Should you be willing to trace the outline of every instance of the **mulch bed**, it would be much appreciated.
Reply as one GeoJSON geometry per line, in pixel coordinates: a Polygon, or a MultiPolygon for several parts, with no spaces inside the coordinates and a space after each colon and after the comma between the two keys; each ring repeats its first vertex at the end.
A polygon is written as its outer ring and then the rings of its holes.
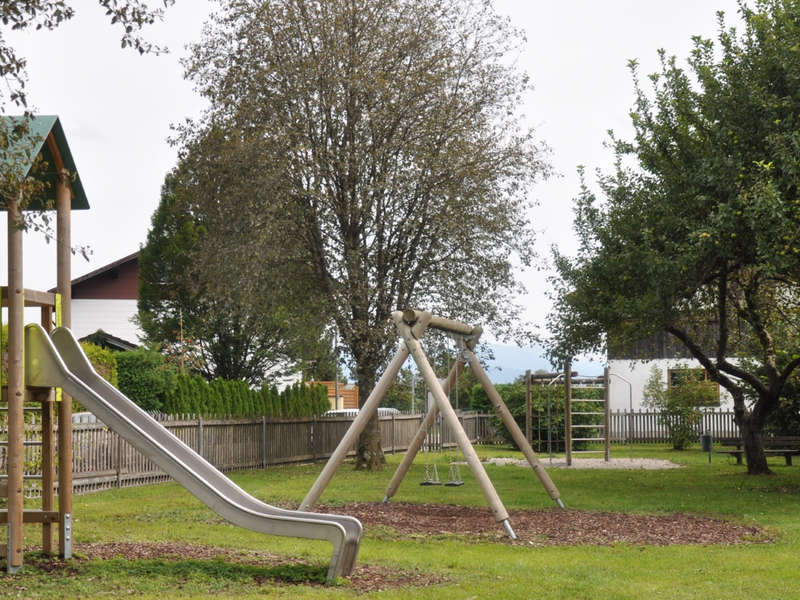
{"type": "MultiPolygon", "coordinates": [[[[543,546],[584,545],[606,546],[618,544],[663,546],[672,545],[723,545],[773,542],[761,528],[736,524],[720,519],[689,516],[678,513],[668,516],[655,516],[557,509],[529,511],[511,511],[508,517],[518,539],[510,540],[489,509],[447,505],[388,503],[356,503],[342,506],[319,506],[315,511],[354,516],[362,522],[367,538],[371,535],[423,540],[435,537],[460,540],[469,543],[500,543],[534,548],[543,546]]],[[[301,562],[263,552],[218,548],[179,543],[95,543],[76,545],[77,562],[122,558],[128,560],[222,560],[229,563],[263,566],[281,566],[301,562]]],[[[432,573],[394,569],[377,565],[358,564],[351,575],[342,579],[342,584],[361,593],[405,586],[423,587],[448,583],[448,578],[432,573]]],[[[39,558],[31,562],[38,568],[54,574],[71,570],[70,562],[39,558]]],[[[254,582],[259,585],[290,585],[299,583],[255,576],[254,582]]],[[[318,582],[308,581],[302,585],[323,585],[318,582]]]]}
{"type": "Polygon", "coordinates": [[[429,504],[377,503],[356,503],[343,506],[319,506],[315,511],[357,517],[362,523],[367,535],[377,526],[388,528],[406,536],[460,536],[468,541],[540,546],[583,545],[611,545],[620,544],[664,546],[669,545],[722,545],[772,541],[765,536],[761,528],[736,524],[720,519],[692,516],[679,513],[666,516],[637,515],[625,513],[593,512],[558,508],[529,511],[509,511],[509,521],[517,537],[515,542],[505,535],[502,525],[497,523],[489,509],[449,505],[429,504]]]}

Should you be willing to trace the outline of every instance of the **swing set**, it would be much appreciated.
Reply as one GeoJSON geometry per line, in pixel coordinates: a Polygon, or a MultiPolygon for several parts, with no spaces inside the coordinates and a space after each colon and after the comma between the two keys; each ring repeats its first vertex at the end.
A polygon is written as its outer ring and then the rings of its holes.
{"type": "MultiPolygon", "coordinates": [[[[429,311],[408,310],[393,312],[392,319],[404,343],[400,347],[300,506],[299,511],[311,511],[318,501],[367,423],[376,412],[379,404],[390,384],[396,377],[410,354],[434,401],[387,488],[383,503],[388,502],[397,491],[418,452],[424,447],[440,415],[482,492],[497,521],[502,524],[510,538],[516,538],[509,521],[509,516],[459,420],[449,400],[450,389],[457,388],[458,378],[466,364],[470,367],[502,420],[548,494],[560,507],[564,507],[559,492],[477,359],[473,351],[483,332],[482,328],[435,316],[429,311]],[[419,343],[428,327],[448,333],[455,341],[459,354],[444,383],[440,384],[419,343]]],[[[422,485],[440,485],[435,460],[432,473],[426,459],[426,479],[422,485]]],[[[456,465],[456,470],[445,485],[457,486],[463,484],[456,460],[451,459],[451,468],[456,465]]]]}

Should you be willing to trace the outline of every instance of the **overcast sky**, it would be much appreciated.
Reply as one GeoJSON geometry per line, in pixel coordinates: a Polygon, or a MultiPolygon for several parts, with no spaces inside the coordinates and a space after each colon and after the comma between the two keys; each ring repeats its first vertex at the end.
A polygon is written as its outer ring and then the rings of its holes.
{"type": "MultiPolygon", "coordinates": [[[[184,45],[199,39],[202,26],[216,4],[205,0],[180,0],[166,12],[165,21],[145,30],[148,40],[171,48],[167,56],[142,56],[120,49],[119,33],[93,0],[75,0],[76,17],[53,32],[2,32],[28,63],[28,98],[41,114],[59,114],[92,209],[73,213],[73,244],[92,248],[91,262],[75,257],[72,277],[80,276],[138,250],[145,237],[158,202],[161,182],[175,162],[176,150],[167,143],[171,125],[200,114],[204,103],[183,78],[179,59],[187,54],[184,45]]],[[[535,87],[524,107],[527,123],[537,126],[538,136],[554,150],[550,161],[559,175],[535,187],[529,192],[540,203],[530,216],[540,234],[537,250],[545,257],[553,243],[568,251],[574,248],[571,229],[572,201],[579,189],[576,166],[583,165],[590,171],[611,166],[611,155],[603,146],[610,128],[623,137],[629,135],[628,113],[633,101],[632,81],[627,67],[628,59],[638,59],[642,76],[658,71],[658,48],[684,59],[690,53],[692,36],[717,37],[717,11],[724,10],[731,24],[738,20],[736,0],[495,0],[495,8],[527,33],[527,41],[520,63],[535,87]]],[[[30,235],[25,240],[25,287],[44,290],[55,286],[55,248],[30,235]]],[[[522,274],[529,293],[522,300],[530,322],[544,327],[548,306],[545,294],[547,271],[522,274]]],[[[0,281],[7,282],[7,266],[5,258],[0,263],[0,281]]],[[[4,212],[0,242],[6,256],[4,212]]]]}

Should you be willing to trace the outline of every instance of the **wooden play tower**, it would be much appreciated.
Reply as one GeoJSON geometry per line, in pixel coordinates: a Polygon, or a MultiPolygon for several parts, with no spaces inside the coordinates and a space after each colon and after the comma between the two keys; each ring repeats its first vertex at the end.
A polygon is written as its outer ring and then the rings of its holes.
{"type": "MultiPolygon", "coordinates": [[[[0,473],[0,497],[7,496],[7,508],[0,511],[0,522],[7,524],[6,544],[0,546],[0,556],[5,558],[7,572],[16,573],[23,564],[23,524],[38,524],[42,525],[42,548],[45,553],[70,558],[72,553],[72,404],[71,397],[51,389],[26,387],[24,367],[24,342],[25,308],[40,307],[41,325],[49,332],[54,325],[71,326],[71,210],[90,208],[58,116],[39,116],[30,122],[30,150],[28,164],[22,166],[18,176],[30,178],[36,160],[44,161],[46,169],[36,177],[45,182],[45,198],[31,201],[26,210],[56,210],[57,294],[25,289],[23,277],[23,231],[17,226],[21,216],[18,198],[3,198],[2,209],[8,212],[8,285],[2,288],[2,306],[8,310],[8,385],[3,387],[0,405],[0,430],[6,429],[7,437],[0,449],[6,453],[6,473],[0,473]],[[25,445],[41,443],[41,508],[24,508],[25,479],[40,477],[25,474],[25,445]],[[25,442],[24,437],[25,411],[41,412],[42,442],[25,442]],[[54,489],[58,489],[58,505],[56,509],[54,489]],[[55,528],[58,533],[56,546],[55,528]]],[[[5,117],[13,121],[24,117],[5,117]]]]}

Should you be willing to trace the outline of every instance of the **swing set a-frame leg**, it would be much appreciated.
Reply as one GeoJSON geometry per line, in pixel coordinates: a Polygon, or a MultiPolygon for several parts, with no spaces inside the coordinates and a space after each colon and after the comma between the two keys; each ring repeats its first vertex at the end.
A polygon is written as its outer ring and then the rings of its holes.
{"type": "MultiPolygon", "coordinates": [[[[429,411],[411,442],[392,479],[387,487],[383,503],[387,503],[395,495],[423,444],[428,431],[432,427],[439,412],[435,402],[429,411]]],[[[457,380],[463,371],[464,364],[461,360],[457,360],[442,387],[446,397],[454,387],[457,380]]],[[[468,342],[468,348],[474,348],[480,336],[476,337],[468,342]]]]}
{"type": "MultiPolygon", "coordinates": [[[[407,358],[409,353],[407,345],[403,344],[399,349],[370,395],[362,406],[358,414],[309,491],[298,509],[300,511],[311,511],[318,501],[340,466],[346,457],[348,452],[364,429],[370,419],[377,411],[378,406],[390,384],[396,378],[407,358]]],[[[419,337],[423,334],[430,320],[430,316],[419,320],[414,324],[413,335],[419,337]]]]}
{"type": "Polygon", "coordinates": [[[437,406],[451,430],[462,454],[485,497],[497,521],[502,524],[507,534],[513,539],[517,539],[509,522],[509,516],[483,466],[470,442],[431,367],[409,325],[404,322],[403,313],[398,311],[393,314],[393,319],[405,342],[414,361],[430,392],[433,396],[437,406]]]}
{"type": "MultiPolygon", "coordinates": [[[[560,493],[544,467],[540,462],[535,452],[504,403],[502,399],[473,353],[472,348],[466,347],[465,351],[474,374],[486,393],[517,445],[522,451],[531,466],[550,497],[563,509],[564,505],[560,498],[560,493]]],[[[475,329],[480,330],[480,326],[475,329]]]]}

